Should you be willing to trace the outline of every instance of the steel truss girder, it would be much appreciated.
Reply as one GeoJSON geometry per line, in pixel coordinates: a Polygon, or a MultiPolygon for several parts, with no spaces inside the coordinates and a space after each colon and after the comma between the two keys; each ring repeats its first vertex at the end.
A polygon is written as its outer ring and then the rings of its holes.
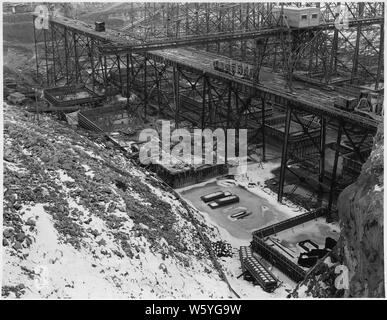
{"type": "MultiPolygon", "coordinates": [[[[211,50],[215,48],[215,52],[227,52],[233,56],[240,51],[239,58],[245,61],[251,61],[256,65],[258,77],[261,65],[267,65],[287,72],[291,84],[292,71],[308,69],[308,75],[312,75],[311,70],[317,70],[316,66],[322,66],[322,72],[327,83],[334,73],[339,72],[338,67],[351,74],[351,79],[356,79],[360,68],[364,75],[371,78],[377,89],[383,68],[382,49],[377,50],[376,46],[372,44],[374,39],[369,37],[364,31],[367,25],[373,25],[377,23],[383,23],[382,14],[385,6],[379,3],[355,5],[348,3],[344,4],[351,15],[350,28],[357,30],[357,45],[352,45],[348,38],[341,32],[328,32],[328,30],[335,30],[333,21],[338,16],[335,12],[336,3],[326,3],[324,9],[324,22],[321,26],[310,28],[309,32],[315,31],[326,36],[315,38],[312,44],[307,44],[304,50],[289,51],[286,47],[291,44],[294,48],[294,40],[285,37],[280,41],[285,43],[280,45],[267,40],[278,33],[274,27],[283,27],[279,18],[272,14],[274,4],[247,3],[227,5],[217,3],[205,4],[144,4],[143,15],[140,8],[136,9],[140,17],[152,17],[160,12],[161,7],[163,13],[161,19],[150,19],[151,26],[147,29],[157,30],[160,23],[168,27],[167,38],[157,41],[157,37],[150,37],[147,32],[146,44],[136,36],[130,36],[138,43],[125,48],[121,39],[101,36],[93,32],[92,37],[99,39],[99,46],[104,48],[106,56],[119,54],[118,50],[151,50],[171,46],[206,44],[206,49],[211,50]],[[354,64],[350,69],[336,48],[347,43],[354,51],[354,64]],[[254,41],[247,38],[263,36],[267,42],[265,46],[256,46],[254,41]],[[227,50],[222,50],[222,43],[210,44],[217,40],[222,41],[227,41],[226,46],[227,50]],[[294,56],[290,60],[277,58],[280,54],[294,56]],[[359,44],[362,40],[365,44],[364,49],[359,50],[359,44]],[[376,72],[374,66],[372,59],[377,60],[378,66],[376,72]],[[193,34],[195,38],[183,38],[193,34]],[[168,31],[175,26],[176,31],[168,31]],[[113,43],[121,43],[117,48],[113,43]],[[310,62],[306,67],[305,60],[310,62]],[[211,33],[215,38],[211,39],[211,33]],[[193,29],[197,30],[190,33],[193,29]]],[[[53,19],[52,24],[63,25],[72,30],[79,29],[75,32],[87,35],[86,26],[73,27],[66,23],[53,19]]],[[[60,73],[63,68],[59,66],[60,73]]]]}
{"type": "MultiPolygon", "coordinates": [[[[273,100],[278,99],[282,100],[281,104],[285,106],[288,100],[299,109],[303,109],[315,114],[324,114],[328,116],[339,118],[364,126],[377,127],[377,122],[364,117],[330,107],[325,107],[321,105],[316,105],[309,101],[302,102],[299,98],[283,92],[259,85],[243,79],[238,79],[230,75],[216,71],[211,68],[196,68],[194,64],[189,62],[175,61],[164,57],[162,54],[154,52],[140,54],[149,60],[165,64],[169,67],[177,67],[200,74],[206,73],[212,79],[216,79],[223,82],[232,82],[235,89],[244,92],[248,95],[255,91],[258,99],[263,95],[273,96],[273,100]]],[[[78,33],[76,29],[67,27],[68,36],[65,44],[69,53],[66,58],[68,68],[67,77],[72,82],[78,81],[83,82],[85,77],[85,73],[91,72],[91,78],[93,78],[93,83],[97,82],[96,87],[105,87],[105,91],[109,84],[108,78],[110,71],[114,69],[117,64],[117,55],[107,56],[103,57],[96,52],[95,47],[99,42],[104,41],[99,37],[96,38],[90,34],[83,32],[78,33]]],[[[45,46],[46,66],[48,85],[53,85],[51,67],[48,56],[52,53],[50,39],[46,36],[45,46]]],[[[54,50],[54,55],[60,50],[54,50]]],[[[60,78],[56,74],[54,78],[60,78]]],[[[54,47],[57,42],[54,41],[54,47]]],[[[61,64],[66,65],[66,62],[61,64]]]]}
{"type": "MultiPolygon", "coordinates": [[[[305,137],[307,137],[318,152],[318,181],[314,181],[314,184],[310,185],[313,190],[312,196],[315,195],[322,202],[322,194],[326,188],[326,183],[324,183],[325,177],[325,157],[327,145],[325,144],[326,138],[326,128],[327,122],[324,116],[320,117],[320,129],[319,143],[316,144],[313,138],[308,132],[311,124],[314,118],[311,118],[310,122],[306,124],[300,120],[296,110],[289,104],[286,110],[285,129],[285,133],[282,151],[280,173],[278,191],[278,201],[282,202],[284,195],[284,188],[286,180],[286,173],[288,172],[299,178],[300,183],[304,183],[309,184],[307,179],[299,175],[293,170],[288,165],[289,160],[292,159],[292,165],[297,164],[301,164],[307,160],[306,158],[300,159],[289,151],[289,143],[292,121],[301,125],[305,137]]],[[[372,146],[372,138],[375,133],[376,129],[371,129],[359,128],[349,123],[342,120],[337,120],[337,137],[335,147],[335,153],[332,172],[330,175],[330,182],[329,193],[326,205],[329,213],[331,213],[334,207],[334,200],[338,192],[336,187],[338,178],[344,177],[344,168],[341,169],[341,176],[338,176],[338,166],[339,158],[347,154],[353,154],[352,160],[364,163],[366,159],[363,153],[371,150],[372,146]],[[342,147],[343,137],[346,137],[349,142],[349,146],[342,147]]],[[[297,183],[291,192],[295,192],[298,187],[297,183]]],[[[352,181],[356,179],[356,176],[351,176],[352,181]]],[[[307,166],[303,169],[307,170],[307,166]]]]}
{"type": "MultiPolygon", "coordinates": [[[[360,4],[344,3],[340,6],[349,12],[351,20],[349,28],[356,30],[365,44],[364,49],[354,55],[355,66],[351,69],[347,67],[348,63],[344,63],[334,48],[345,44],[349,41],[342,32],[333,31],[333,36],[325,37],[326,39],[319,39],[316,44],[308,46],[309,50],[303,52],[304,59],[300,59],[297,53],[293,61],[305,60],[309,62],[307,69],[310,76],[313,70],[317,70],[315,66],[323,66],[322,71],[326,83],[337,71],[338,61],[341,69],[351,74],[350,79],[356,78],[357,66],[360,61],[360,67],[367,77],[376,81],[375,87],[378,87],[379,78],[376,74],[380,74],[383,67],[379,64],[376,72],[370,72],[374,63],[364,64],[360,60],[368,62],[372,60],[367,57],[366,52],[372,51],[374,56],[379,56],[379,60],[382,61],[376,47],[372,45],[374,39],[370,39],[362,30],[369,23],[374,25],[383,21],[377,19],[384,16],[384,3],[364,3],[360,4]],[[326,51],[331,47],[330,54],[321,54],[324,50],[326,51]],[[314,55],[317,59],[311,59],[314,55]],[[358,58],[359,54],[362,58],[358,58]]],[[[239,4],[210,4],[189,4],[181,5],[179,10],[174,9],[181,17],[173,18],[173,13],[166,15],[169,20],[184,22],[179,25],[185,25],[185,30],[171,33],[180,35],[184,34],[189,35],[206,35],[212,32],[234,32],[238,30],[254,30],[259,28],[279,26],[281,22],[272,15],[274,4],[253,3],[239,4]]],[[[247,39],[242,41],[231,41],[224,45],[218,43],[214,45],[206,44],[206,49],[218,52],[226,52],[231,58],[240,53],[240,59],[247,61],[252,61],[257,65],[259,73],[260,65],[253,57],[257,55],[252,40],[247,39]]],[[[333,24],[338,15],[336,11],[337,3],[324,3],[322,6],[323,20],[326,26],[318,30],[336,30],[333,24]]],[[[271,45],[267,48],[268,54],[264,65],[285,70],[297,70],[299,66],[289,67],[277,65],[280,60],[277,56],[283,49],[277,45],[271,45]]],[[[311,4],[289,3],[285,5],[308,6],[311,4]]]]}

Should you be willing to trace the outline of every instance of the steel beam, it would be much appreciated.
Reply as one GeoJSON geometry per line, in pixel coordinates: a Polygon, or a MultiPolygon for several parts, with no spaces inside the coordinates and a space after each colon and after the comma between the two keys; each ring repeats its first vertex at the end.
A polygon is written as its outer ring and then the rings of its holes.
{"type": "Polygon", "coordinates": [[[378,90],[381,79],[381,74],[383,69],[384,63],[384,25],[383,22],[380,26],[380,41],[379,46],[378,61],[378,65],[376,78],[375,85],[375,90],[378,90]]]}
{"type": "Polygon", "coordinates": [[[286,110],[285,130],[284,139],[282,150],[281,162],[280,175],[279,185],[278,198],[278,202],[282,203],[283,196],[283,192],[285,180],[286,170],[288,158],[288,145],[290,134],[291,119],[292,111],[292,107],[289,103],[286,110]]]}
{"type": "Polygon", "coordinates": [[[75,82],[78,83],[79,77],[79,60],[78,56],[77,43],[76,34],[77,33],[73,32],[73,38],[74,54],[75,72],[75,82]]]}
{"type": "Polygon", "coordinates": [[[339,121],[338,126],[338,130],[336,143],[336,147],[334,161],[332,173],[330,190],[329,194],[328,205],[327,209],[329,214],[331,213],[333,204],[333,200],[336,182],[337,172],[338,162],[340,150],[341,141],[342,133],[342,127],[346,124],[341,121],[339,121]]]}
{"type": "Polygon", "coordinates": [[[205,74],[203,77],[202,100],[202,104],[201,121],[201,129],[204,130],[205,128],[206,123],[205,120],[206,100],[207,78],[205,74]]]}
{"type": "Polygon", "coordinates": [[[39,77],[39,61],[37,45],[38,40],[37,37],[36,29],[34,23],[35,25],[35,17],[32,17],[33,26],[34,36],[34,46],[35,50],[36,72],[36,78],[38,81],[39,77]]]}
{"type": "Polygon", "coordinates": [[[175,129],[178,129],[179,118],[180,108],[180,89],[179,91],[180,84],[179,86],[180,78],[179,76],[180,74],[176,67],[174,67],[173,70],[173,82],[174,88],[173,88],[175,108],[175,129]]]}
{"type": "Polygon", "coordinates": [[[145,115],[147,114],[148,100],[148,96],[147,79],[147,61],[148,61],[147,57],[144,57],[144,103],[145,115]]]}
{"type": "Polygon", "coordinates": [[[127,112],[129,112],[129,108],[130,106],[129,102],[130,100],[129,83],[129,78],[130,72],[129,68],[133,68],[133,66],[130,66],[130,62],[129,55],[131,54],[127,53],[126,56],[126,93],[127,97],[126,102],[127,112]]]}
{"type": "Polygon", "coordinates": [[[51,82],[50,81],[50,76],[49,71],[50,73],[48,62],[48,51],[49,53],[47,42],[46,29],[44,29],[43,32],[44,37],[45,53],[46,72],[46,78],[47,76],[46,82],[47,86],[50,86],[51,82]]]}
{"type": "Polygon", "coordinates": [[[262,162],[265,162],[266,160],[266,150],[265,125],[265,108],[266,103],[264,98],[262,96],[261,101],[261,110],[262,124],[261,128],[262,140],[262,162]]]}
{"type": "MultiPolygon", "coordinates": [[[[351,74],[351,81],[352,83],[357,76],[359,60],[360,41],[361,31],[361,25],[360,23],[357,27],[356,34],[356,42],[353,59],[353,66],[351,74]]],[[[362,17],[364,12],[364,3],[360,2],[356,5],[358,5],[358,13],[359,17],[362,17]]]]}
{"type": "Polygon", "coordinates": [[[326,119],[323,115],[320,118],[320,139],[319,158],[319,181],[322,182],[324,181],[325,171],[325,154],[326,134],[326,119]]]}

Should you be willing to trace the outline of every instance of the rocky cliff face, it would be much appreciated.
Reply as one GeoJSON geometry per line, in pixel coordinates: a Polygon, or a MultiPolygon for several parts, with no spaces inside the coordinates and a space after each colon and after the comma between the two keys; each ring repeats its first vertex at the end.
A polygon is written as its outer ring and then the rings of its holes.
{"type": "Polygon", "coordinates": [[[317,266],[297,288],[290,296],[295,297],[318,297],[322,298],[345,297],[385,297],[384,278],[383,199],[384,186],[383,181],[384,166],[383,165],[384,139],[383,126],[381,125],[375,137],[373,150],[367,162],[363,165],[361,173],[356,182],[346,188],[340,195],[338,201],[339,218],[341,227],[341,236],[335,250],[331,252],[330,256],[317,266]],[[340,274],[344,268],[345,275],[340,274]]]}
{"type": "Polygon", "coordinates": [[[383,160],[383,156],[384,148],[383,144],[384,138],[383,128],[381,125],[374,140],[374,148],[368,160],[363,166],[361,174],[355,183],[346,188],[340,196],[338,205],[340,222],[342,226],[342,232],[340,242],[340,247],[343,258],[343,264],[347,266],[349,271],[349,286],[348,295],[352,297],[384,297],[385,293],[384,283],[383,224],[383,175],[384,171],[383,160]]]}

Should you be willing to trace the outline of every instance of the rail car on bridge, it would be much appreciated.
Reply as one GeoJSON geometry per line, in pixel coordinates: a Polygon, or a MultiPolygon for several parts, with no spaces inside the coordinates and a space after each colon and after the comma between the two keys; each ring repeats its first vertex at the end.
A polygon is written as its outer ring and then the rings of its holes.
{"type": "Polygon", "coordinates": [[[223,61],[221,60],[216,60],[213,62],[213,66],[215,70],[229,74],[243,79],[253,80],[255,72],[255,68],[248,64],[232,60],[223,61]]]}

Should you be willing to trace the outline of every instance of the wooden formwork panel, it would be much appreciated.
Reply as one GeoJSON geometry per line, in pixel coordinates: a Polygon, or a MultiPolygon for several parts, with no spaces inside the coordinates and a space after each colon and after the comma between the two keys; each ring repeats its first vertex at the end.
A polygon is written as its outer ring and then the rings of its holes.
{"type": "Polygon", "coordinates": [[[98,95],[86,87],[82,86],[70,85],[71,86],[66,86],[50,88],[44,90],[44,98],[51,103],[54,107],[67,107],[77,105],[82,105],[86,104],[95,105],[99,103],[103,100],[103,96],[98,95]]]}

